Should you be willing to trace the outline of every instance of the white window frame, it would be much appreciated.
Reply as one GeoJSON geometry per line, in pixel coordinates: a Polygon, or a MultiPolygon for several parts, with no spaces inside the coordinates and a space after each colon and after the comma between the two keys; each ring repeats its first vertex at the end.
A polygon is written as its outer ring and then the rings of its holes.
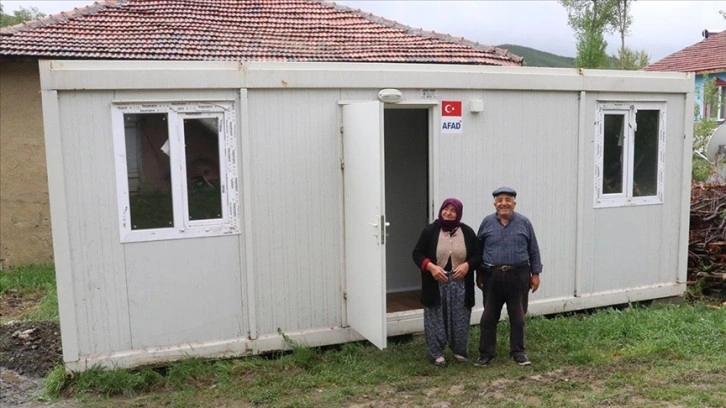
{"type": "Polygon", "coordinates": [[[112,126],[115,154],[116,182],[118,194],[118,218],[121,242],[125,243],[184,238],[218,236],[240,233],[239,218],[239,192],[238,187],[236,121],[234,103],[227,101],[206,101],[204,102],[150,102],[136,103],[120,102],[112,104],[112,126]],[[131,230],[129,186],[128,182],[124,114],[142,114],[144,113],[159,113],[167,115],[168,126],[173,216],[173,226],[168,228],[158,228],[138,230],[131,230]],[[190,220],[188,206],[188,190],[184,136],[184,119],[214,117],[218,119],[220,179],[222,210],[222,218],[200,220],[190,220]]]}
{"type": "Polygon", "coordinates": [[[594,135],[595,133],[594,172],[594,208],[619,207],[637,205],[647,205],[662,204],[664,187],[666,131],[666,102],[600,101],[597,105],[594,135]],[[636,117],[638,109],[643,110],[656,110],[660,111],[659,120],[657,178],[657,191],[655,195],[633,197],[634,160],[636,121],[636,117]],[[604,127],[605,116],[611,114],[624,114],[623,157],[624,164],[622,168],[622,192],[610,194],[603,193],[602,188],[604,173],[604,127]]]}

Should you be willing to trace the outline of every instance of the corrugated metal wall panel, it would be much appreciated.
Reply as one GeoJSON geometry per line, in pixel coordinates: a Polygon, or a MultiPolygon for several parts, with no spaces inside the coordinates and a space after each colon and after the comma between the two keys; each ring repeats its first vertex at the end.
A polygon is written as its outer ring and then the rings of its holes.
{"type": "Polygon", "coordinates": [[[76,315],[79,353],[83,355],[129,349],[131,345],[129,327],[127,291],[123,252],[118,240],[117,210],[115,205],[116,189],[113,156],[113,139],[111,135],[109,102],[112,96],[111,92],[59,93],[60,122],[64,155],[68,158],[64,163],[71,257],[76,315]]]}
{"type": "Polygon", "coordinates": [[[486,91],[447,93],[440,91],[441,99],[464,101],[463,134],[440,135],[440,197],[459,196],[464,204],[464,221],[477,230],[484,216],[494,212],[491,192],[500,185],[509,185],[518,191],[516,211],[526,215],[534,225],[542,254],[544,266],[541,290],[532,296],[532,300],[554,297],[571,296],[574,290],[575,241],[577,213],[578,93],[510,91],[486,91]],[[467,107],[470,99],[483,99],[485,108],[483,112],[476,114],[469,113],[467,107]]]}
{"type": "Polygon", "coordinates": [[[660,218],[663,213],[663,206],[654,205],[626,208],[595,208],[595,227],[588,239],[595,239],[593,258],[594,266],[591,276],[591,287],[585,292],[598,292],[642,286],[659,282],[661,238],[664,234],[661,228],[660,218]]]}
{"type": "Polygon", "coordinates": [[[246,316],[247,310],[243,303],[246,290],[240,281],[241,277],[238,253],[240,235],[144,242],[124,245],[127,263],[130,331],[133,349],[183,344],[247,337],[246,316]]]}
{"type": "Polygon", "coordinates": [[[254,262],[257,286],[257,298],[259,330],[260,334],[292,331],[310,328],[339,326],[342,321],[342,278],[343,274],[342,223],[342,177],[340,167],[340,141],[338,110],[339,92],[332,90],[256,90],[248,92],[250,149],[254,162],[250,164],[252,226],[246,226],[253,229],[254,262]]]}
{"type": "MultiPolygon", "coordinates": [[[[593,208],[592,194],[586,194],[586,212],[582,215],[585,229],[583,245],[587,248],[587,267],[583,272],[583,294],[626,289],[660,283],[670,283],[678,281],[679,237],[682,190],[680,191],[683,168],[682,157],[684,145],[684,118],[683,95],[669,94],[658,95],[646,94],[612,94],[592,93],[587,96],[586,123],[594,123],[597,100],[622,101],[651,101],[666,102],[666,146],[664,200],[662,204],[608,208],[593,208]]],[[[593,169],[594,151],[591,147],[585,150],[587,165],[582,176],[590,188],[593,184],[593,169]]]]}
{"type": "Polygon", "coordinates": [[[688,235],[689,224],[680,225],[682,214],[688,214],[690,210],[690,199],[686,203],[686,209],[681,200],[684,194],[690,198],[690,190],[683,190],[680,182],[684,176],[690,181],[691,175],[690,166],[686,167],[683,162],[684,152],[691,152],[691,145],[687,146],[684,131],[691,123],[685,124],[685,115],[693,113],[685,111],[684,95],[669,94],[664,96],[667,104],[666,163],[666,177],[664,197],[664,214],[660,220],[661,230],[665,233],[657,239],[660,241],[660,266],[658,270],[659,274],[654,276],[659,282],[685,282],[685,269],[683,273],[683,277],[679,279],[679,258],[687,258],[687,248],[680,248],[679,233],[684,230],[688,235]]]}

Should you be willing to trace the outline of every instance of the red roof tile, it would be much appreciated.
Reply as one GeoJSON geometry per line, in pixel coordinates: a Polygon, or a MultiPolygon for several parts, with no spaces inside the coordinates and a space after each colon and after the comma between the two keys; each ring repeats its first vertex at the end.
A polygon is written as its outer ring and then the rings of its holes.
{"type": "Polygon", "coordinates": [[[319,0],[105,0],[92,5],[0,30],[0,56],[15,56],[74,59],[213,60],[302,61],[437,63],[522,66],[523,58],[501,49],[442,34],[415,29],[365,12],[319,0]]]}
{"type": "Polygon", "coordinates": [[[647,71],[665,71],[692,72],[702,74],[726,71],[726,30],[716,33],[710,33],[708,37],[701,41],[666,57],[644,68],[647,71]]]}

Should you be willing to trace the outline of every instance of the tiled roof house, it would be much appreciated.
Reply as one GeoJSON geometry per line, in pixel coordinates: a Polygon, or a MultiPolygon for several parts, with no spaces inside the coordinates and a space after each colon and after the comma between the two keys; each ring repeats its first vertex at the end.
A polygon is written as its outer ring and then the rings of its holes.
{"type": "Polygon", "coordinates": [[[66,13],[62,13],[1,30],[2,44],[0,55],[51,58],[94,59],[179,60],[209,60],[304,61],[436,63],[521,66],[523,58],[501,49],[442,34],[415,29],[365,12],[316,0],[108,0],[66,13]]]}
{"type": "Polygon", "coordinates": [[[645,71],[666,71],[689,72],[695,73],[696,97],[700,114],[706,117],[711,117],[723,121],[726,117],[726,30],[719,32],[710,32],[704,30],[704,39],[697,43],[670,55],[646,67],[645,71]],[[718,106],[703,106],[703,85],[705,80],[715,79],[718,92],[720,96],[718,106]]]}
{"type": "Polygon", "coordinates": [[[38,59],[166,60],[309,62],[409,63],[521,66],[524,59],[503,49],[480,44],[462,38],[413,28],[358,10],[319,0],[108,0],[0,30],[0,170],[1,193],[0,197],[0,267],[52,261],[52,253],[38,64],[38,59]]]}

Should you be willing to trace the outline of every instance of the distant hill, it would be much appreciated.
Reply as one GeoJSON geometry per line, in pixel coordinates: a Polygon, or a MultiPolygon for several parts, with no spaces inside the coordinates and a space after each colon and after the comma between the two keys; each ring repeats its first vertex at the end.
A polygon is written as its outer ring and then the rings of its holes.
{"type": "Polygon", "coordinates": [[[496,47],[507,49],[514,54],[519,55],[525,58],[524,66],[539,67],[575,68],[574,58],[561,56],[527,47],[509,44],[503,44],[496,47]]]}

